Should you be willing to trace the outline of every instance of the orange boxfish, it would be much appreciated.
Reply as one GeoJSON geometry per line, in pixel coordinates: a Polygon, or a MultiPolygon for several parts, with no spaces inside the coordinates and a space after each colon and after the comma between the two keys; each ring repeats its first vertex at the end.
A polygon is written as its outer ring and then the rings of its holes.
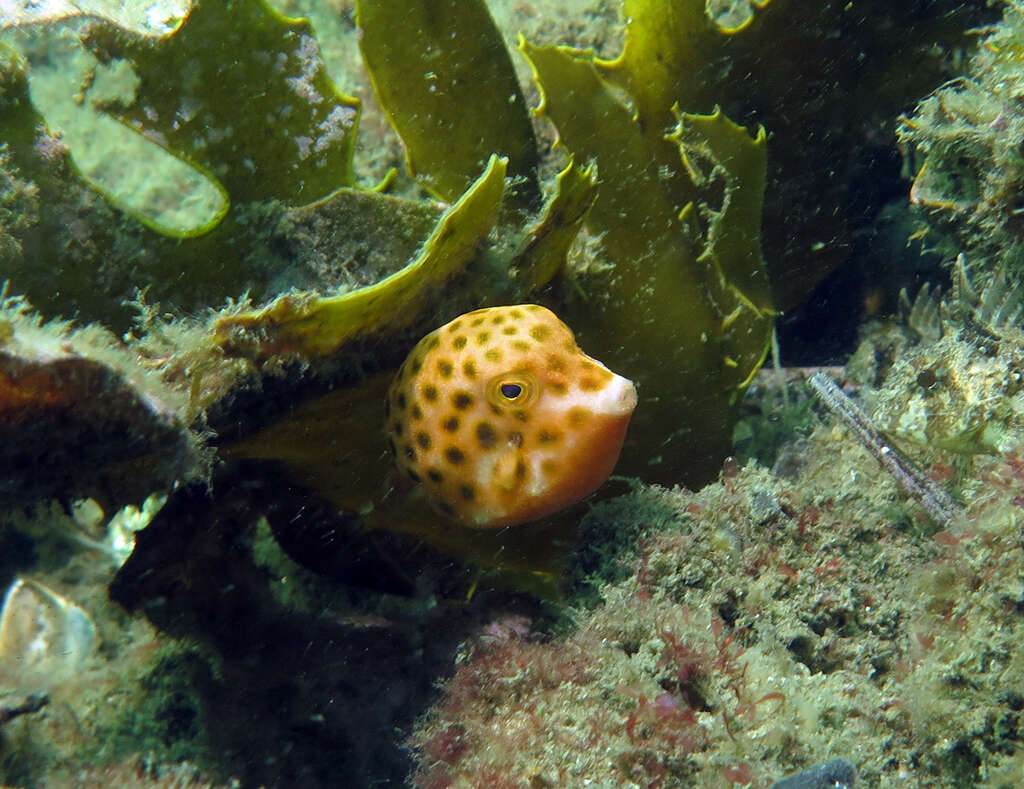
{"type": "Polygon", "coordinates": [[[424,337],[411,352],[394,379],[387,396],[387,428],[390,446],[398,467],[421,486],[435,511],[468,527],[490,529],[527,523],[564,509],[594,492],[609,476],[618,457],[638,397],[631,381],[610,371],[579,348],[570,329],[550,311],[538,305],[516,305],[480,309],[461,316],[424,337]]]}

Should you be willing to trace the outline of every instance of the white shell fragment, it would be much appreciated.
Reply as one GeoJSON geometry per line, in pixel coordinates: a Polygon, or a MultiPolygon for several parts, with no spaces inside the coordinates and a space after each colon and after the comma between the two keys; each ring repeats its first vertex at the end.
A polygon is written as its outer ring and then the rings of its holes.
{"type": "Polygon", "coordinates": [[[102,528],[102,523],[105,516],[101,507],[92,499],[79,500],[72,504],[72,518],[82,530],[72,529],[68,536],[76,542],[109,555],[118,567],[122,566],[134,549],[136,533],[144,529],[163,506],[167,499],[167,495],[154,493],[147,497],[141,509],[133,505],[127,505],[117,512],[107,523],[105,539],[100,540],[91,535],[102,528]]]}
{"type": "Polygon", "coordinates": [[[88,658],[94,654],[98,645],[98,634],[91,617],[83,608],[40,583],[29,579],[16,578],[6,592],[0,614],[0,671],[8,677],[15,676],[20,680],[45,681],[50,683],[64,679],[82,668],[88,658]]]}

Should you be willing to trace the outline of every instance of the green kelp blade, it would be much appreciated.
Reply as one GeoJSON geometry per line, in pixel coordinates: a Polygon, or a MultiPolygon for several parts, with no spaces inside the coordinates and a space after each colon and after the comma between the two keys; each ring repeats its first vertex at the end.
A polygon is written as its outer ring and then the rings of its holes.
{"type": "MultiPolygon", "coordinates": [[[[682,161],[693,182],[707,185],[719,180],[724,190],[719,211],[710,211],[707,235],[707,245],[702,256],[715,266],[720,283],[737,294],[738,299],[749,303],[751,309],[762,315],[772,314],[771,288],[761,256],[759,219],[763,210],[766,173],[766,132],[761,126],[752,139],[745,128],[734,123],[717,108],[708,116],[680,112],[678,107],[672,107],[678,122],[676,128],[667,138],[678,146],[682,161]]],[[[732,310],[720,310],[727,314],[732,310]]]]}
{"type": "Polygon", "coordinates": [[[287,352],[313,358],[331,353],[350,340],[375,333],[394,333],[413,324],[426,304],[427,296],[465,268],[491,229],[505,190],[506,159],[492,155],[485,170],[460,199],[443,214],[416,259],[404,268],[375,284],[333,297],[310,295],[288,295],[280,297],[261,310],[222,318],[214,326],[220,345],[234,353],[261,358],[287,352]]]}
{"type": "Polygon", "coordinates": [[[325,72],[311,26],[306,20],[284,18],[260,0],[202,0],[175,34],[157,42],[128,33],[110,24],[92,25],[85,40],[88,47],[102,62],[126,58],[141,80],[131,106],[107,106],[107,111],[181,159],[191,162],[223,184],[232,202],[277,199],[294,204],[310,202],[354,181],[351,160],[360,109],[359,100],[339,93],[325,72]]]}
{"type": "Polygon", "coordinates": [[[520,292],[525,296],[533,293],[546,285],[564,269],[569,251],[585,221],[597,195],[597,177],[594,166],[580,167],[573,160],[557,176],[554,191],[537,221],[529,231],[522,249],[516,257],[512,271],[520,292]]]}
{"type": "MultiPolygon", "coordinates": [[[[541,103],[535,113],[549,117],[558,130],[559,142],[577,161],[596,162],[599,181],[598,196],[588,215],[588,223],[595,232],[602,233],[604,246],[612,261],[654,259],[666,249],[681,250],[685,241],[676,218],[685,201],[678,203],[661,188],[661,178],[651,145],[631,116],[600,76],[590,56],[563,47],[536,46],[520,38],[520,50],[531,66],[541,95],[541,103]]],[[[687,251],[696,256],[696,245],[687,251]]],[[[663,145],[671,150],[672,146],[662,141],[663,145]]]]}
{"type": "Polygon", "coordinates": [[[351,512],[370,512],[382,499],[388,490],[393,461],[388,452],[384,427],[384,401],[394,373],[386,372],[370,376],[358,382],[294,404],[279,420],[238,441],[224,441],[219,448],[220,457],[283,461],[302,483],[314,489],[341,509],[351,512]]]}
{"type": "Polygon", "coordinates": [[[683,200],[687,189],[686,180],[679,171],[675,152],[660,144],[660,137],[675,124],[671,109],[676,103],[686,112],[709,112],[728,95],[728,80],[721,77],[731,48],[756,18],[769,1],[753,2],[745,23],[730,27],[709,16],[705,0],[624,0],[623,15],[627,21],[624,47],[620,56],[612,60],[595,59],[595,64],[604,79],[627,91],[641,132],[649,138],[663,168],[663,180],[683,200]]]}
{"type": "Polygon", "coordinates": [[[724,377],[731,384],[730,400],[735,403],[764,361],[768,351],[775,312],[772,306],[771,288],[761,254],[760,229],[766,178],[766,132],[761,127],[752,138],[745,128],[733,123],[718,109],[711,115],[683,114],[672,108],[678,119],[677,129],[666,138],[677,144],[685,167],[696,183],[720,183],[721,201],[717,207],[702,205],[707,217],[706,245],[697,263],[712,267],[715,276],[707,281],[706,297],[715,304],[715,311],[723,317],[721,331],[726,366],[732,372],[724,377]]]}
{"type": "MultiPolygon", "coordinates": [[[[83,176],[31,101],[26,63],[15,51],[0,42],[0,142],[3,165],[21,179],[31,181],[40,211],[27,214],[27,208],[12,202],[12,214],[7,217],[0,197],[0,281],[9,279],[11,292],[24,294],[43,315],[73,314],[82,323],[101,318],[126,331],[132,312],[124,303],[138,290],[152,286],[159,298],[165,295],[164,285],[169,282],[179,293],[184,260],[210,259],[209,250],[217,247],[210,235],[184,253],[177,239],[152,234],[142,228],[127,230],[121,226],[123,216],[92,196],[97,184],[83,176]],[[131,255],[131,272],[116,269],[110,251],[128,248],[133,230],[140,249],[131,255]]],[[[197,285],[208,293],[222,284],[217,280],[231,269],[226,265],[210,270],[209,278],[197,285]]]]}
{"type": "Polygon", "coordinates": [[[637,118],[649,133],[656,135],[671,125],[670,107],[677,103],[687,111],[710,111],[716,102],[716,95],[729,87],[721,77],[711,78],[721,69],[733,36],[745,32],[771,0],[754,0],[745,21],[732,26],[709,15],[706,0],[624,0],[623,17],[627,20],[625,41],[622,53],[613,60],[597,60],[596,64],[604,77],[626,90],[635,106],[637,118]]]}
{"type": "MultiPolygon", "coordinates": [[[[46,174],[46,167],[35,146],[36,138],[43,133],[48,133],[44,120],[32,104],[29,91],[26,61],[20,54],[0,41],[0,267],[0,283],[6,283],[14,272],[11,267],[21,254],[25,245],[35,248],[39,245],[38,218],[32,204],[36,196],[45,200],[47,183],[39,183],[46,174]],[[21,181],[21,189],[16,188],[21,181]]],[[[16,293],[19,285],[16,281],[14,285],[16,293]]]]}
{"type": "Polygon", "coordinates": [[[188,239],[207,235],[219,225],[231,207],[230,196],[220,182],[193,162],[183,161],[169,152],[159,151],[158,154],[178,160],[159,165],[165,180],[172,183],[175,189],[189,196],[187,200],[175,200],[173,206],[167,205],[158,211],[154,205],[154,198],[147,194],[133,194],[114,188],[110,184],[79,172],[80,179],[93,190],[104,197],[112,206],[156,233],[170,238],[188,239]]]}
{"type": "Polygon", "coordinates": [[[738,395],[762,357],[771,320],[764,310],[763,275],[759,239],[764,182],[764,144],[722,118],[694,122],[688,153],[697,174],[716,183],[695,183],[680,159],[680,148],[670,140],[646,134],[595,67],[591,56],[556,47],[537,47],[522,41],[521,48],[533,68],[542,96],[541,111],[557,126],[560,143],[581,161],[595,161],[599,177],[598,194],[586,223],[599,237],[610,267],[577,278],[587,298],[567,301],[563,317],[576,333],[581,346],[610,367],[636,381],[640,398],[617,470],[654,482],[700,484],[716,474],[729,448],[738,395]],[[679,176],[670,182],[664,176],[664,162],[672,162],[679,176]]]}
{"type": "Polygon", "coordinates": [[[378,100],[404,144],[409,171],[423,187],[442,200],[453,201],[466,190],[491,154],[509,157],[509,176],[522,180],[512,188],[518,196],[513,203],[530,208],[539,205],[536,144],[525,103],[503,40],[482,0],[359,0],[356,4],[361,50],[378,100]]]}

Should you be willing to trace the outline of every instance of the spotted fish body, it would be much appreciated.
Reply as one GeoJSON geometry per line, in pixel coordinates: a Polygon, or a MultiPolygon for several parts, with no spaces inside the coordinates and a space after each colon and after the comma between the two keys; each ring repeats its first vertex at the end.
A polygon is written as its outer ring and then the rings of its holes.
{"type": "Polygon", "coordinates": [[[550,311],[536,304],[479,309],[464,315],[424,337],[406,359],[389,390],[387,406],[389,442],[399,468],[422,487],[434,510],[467,526],[486,529],[527,523],[563,509],[591,493],[607,479],[617,460],[637,398],[633,383],[581,352],[569,328],[550,311]]]}

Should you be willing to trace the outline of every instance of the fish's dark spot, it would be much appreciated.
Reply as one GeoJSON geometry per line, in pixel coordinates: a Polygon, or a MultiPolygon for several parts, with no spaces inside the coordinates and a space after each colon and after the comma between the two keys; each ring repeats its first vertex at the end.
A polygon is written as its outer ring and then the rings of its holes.
{"type": "Polygon", "coordinates": [[[420,476],[412,469],[408,467],[407,474],[412,481],[419,483],[421,480],[420,476]]]}
{"type": "Polygon", "coordinates": [[[520,422],[524,422],[528,421],[529,417],[529,412],[520,409],[513,412],[513,416],[520,422]]]}
{"type": "Polygon", "coordinates": [[[574,340],[570,339],[565,341],[562,345],[563,349],[571,353],[575,353],[577,351],[577,347],[574,340]]]}
{"type": "Polygon", "coordinates": [[[543,428],[537,434],[538,443],[543,444],[549,444],[556,443],[560,438],[560,434],[556,431],[543,428]]]}
{"type": "Polygon", "coordinates": [[[521,480],[525,479],[527,472],[527,465],[525,461],[520,458],[517,462],[515,469],[515,475],[517,479],[521,481],[521,480]]]}
{"type": "Polygon", "coordinates": [[[464,348],[468,342],[468,338],[464,335],[460,335],[453,340],[453,346],[456,350],[460,350],[464,348]]]}
{"type": "Polygon", "coordinates": [[[478,317],[471,322],[470,326],[475,328],[481,326],[485,321],[485,317],[478,317]]]}
{"type": "Polygon", "coordinates": [[[431,439],[429,435],[425,432],[420,431],[416,436],[416,442],[421,448],[425,450],[429,450],[431,446],[431,439]]]}
{"type": "Polygon", "coordinates": [[[485,449],[493,448],[497,442],[497,432],[493,426],[487,422],[479,422],[476,427],[476,434],[477,440],[481,447],[485,449]]]}
{"type": "Polygon", "coordinates": [[[529,333],[532,338],[538,342],[543,342],[549,338],[551,333],[551,329],[543,324],[537,324],[530,329],[529,333]]]}
{"type": "Polygon", "coordinates": [[[536,312],[545,309],[539,305],[532,304],[534,305],[526,305],[525,309],[530,312],[536,312]]]}
{"type": "Polygon", "coordinates": [[[435,336],[431,337],[427,345],[428,349],[432,350],[437,348],[440,344],[440,339],[437,335],[433,335],[435,336]]]}
{"type": "Polygon", "coordinates": [[[460,391],[454,394],[452,398],[452,405],[458,410],[467,410],[473,403],[473,397],[468,392],[460,391]]]}
{"type": "Polygon", "coordinates": [[[388,439],[388,444],[390,452],[393,457],[397,457],[397,448],[394,439],[389,436],[388,439]]]}
{"type": "Polygon", "coordinates": [[[528,342],[521,340],[517,340],[512,343],[512,347],[516,350],[522,352],[527,352],[532,348],[528,342]]]}
{"type": "Polygon", "coordinates": [[[524,318],[524,314],[518,309],[512,309],[509,314],[515,320],[521,320],[524,318]]]}
{"type": "Polygon", "coordinates": [[[521,432],[515,431],[511,431],[508,435],[508,443],[513,446],[517,447],[521,447],[523,443],[523,436],[521,432]]]}
{"type": "Polygon", "coordinates": [[[496,348],[492,348],[487,350],[484,355],[487,360],[493,363],[499,363],[502,358],[502,354],[500,350],[496,348]]]}
{"type": "Polygon", "coordinates": [[[476,339],[477,344],[481,346],[486,345],[490,338],[490,333],[485,331],[484,331],[477,334],[476,339]]]}
{"type": "Polygon", "coordinates": [[[504,416],[504,410],[497,406],[493,404],[489,404],[490,409],[494,415],[499,416],[504,416]]]}
{"type": "Polygon", "coordinates": [[[448,432],[454,432],[458,431],[460,423],[458,416],[449,416],[443,423],[444,430],[448,432]]]}
{"type": "Polygon", "coordinates": [[[578,380],[578,385],[581,390],[591,392],[598,391],[603,388],[600,382],[591,376],[584,376],[578,380]]]}
{"type": "Polygon", "coordinates": [[[422,366],[422,358],[417,358],[412,361],[410,368],[413,374],[417,373],[421,370],[422,366]]]}
{"type": "Polygon", "coordinates": [[[410,412],[411,416],[414,420],[418,420],[422,419],[423,415],[422,411],[420,407],[417,403],[413,403],[412,407],[410,412]]]}
{"type": "Polygon", "coordinates": [[[463,463],[465,460],[465,454],[458,447],[449,447],[445,449],[444,455],[450,464],[457,465],[463,463]]]}
{"type": "Polygon", "coordinates": [[[511,336],[517,334],[519,330],[517,326],[513,325],[508,325],[510,326],[505,326],[502,330],[502,334],[507,336],[511,336]]]}
{"type": "Polygon", "coordinates": [[[498,314],[492,318],[492,324],[499,325],[503,323],[506,319],[504,315],[498,314]]]}
{"type": "Polygon", "coordinates": [[[468,378],[473,379],[476,377],[477,373],[475,362],[471,360],[468,360],[463,363],[463,367],[462,367],[464,375],[468,378]]]}
{"type": "Polygon", "coordinates": [[[549,369],[555,372],[565,372],[567,368],[567,363],[565,358],[559,355],[549,354],[547,358],[547,362],[549,369]]]}
{"type": "Polygon", "coordinates": [[[454,507],[448,502],[444,500],[438,500],[437,504],[442,513],[448,516],[453,517],[455,513],[454,507]]]}
{"type": "Polygon", "coordinates": [[[564,382],[558,381],[556,382],[552,382],[549,387],[553,393],[560,396],[565,396],[568,392],[568,385],[564,382]]]}
{"type": "Polygon", "coordinates": [[[473,486],[468,484],[463,484],[460,488],[460,493],[463,499],[467,501],[473,501],[475,498],[475,490],[473,486]]]}
{"type": "Polygon", "coordinates": [[[395,435],[400,437],[403,432],[403,426],[401,422],[395,421],[392,426],[393,431],[395,435]]]}
{"type": "Polygon", "coordinates": [[[585,408],[578,406],[574,406],[568,410],[568,420],[570,424],[575,427],[581,426],[583,424],[589,419],[589,413],[585,408]]]}
{"type": "Polygon", "coordinates": [[[559,469],[558,463],[549,458],[543,460],[541,463],[541,471],[546,475],[551,476],[555,476],[559,469]]]}
{"type": "Polygon", "coordinates": [[[438,361],[437,368],[441,377],[446,379],[451,377],[454,368],[452,363],[449,360],[443,359],[438,361]]]}
{"type": "Polygon", "coordinates": [[[443,476],[441,472],[434,468],[432,468],[427,471],[427,475],[430,480],[436,484],[440,484],[443,480],[443,476]]]}
{"type": "Polygon", "coordinates": [[[450,334],[456,332],[461,326],[461,320],[457,320],[450,323],[447,330],[450,334]]]}
{"type": "Polygon", "coordinates": [[[416,453],[414,449],[411,445],[406,445],[404,448],[404,453],[407,459],[413,463],[416,459],[416,453]]]}
{"type": "Polygon", "coordinates": [[[422,392],[422,397],[429,402],[435,402],[438,398],[438,391],[436,387],[428,384],[423,387],[422,392]]]}
{"type": "Polygon", "coordinates": [[[400,392],[395,399],[395,403],[398,410],[403,410],[406,408],[407,402],[405,394],[400,392]]]}

